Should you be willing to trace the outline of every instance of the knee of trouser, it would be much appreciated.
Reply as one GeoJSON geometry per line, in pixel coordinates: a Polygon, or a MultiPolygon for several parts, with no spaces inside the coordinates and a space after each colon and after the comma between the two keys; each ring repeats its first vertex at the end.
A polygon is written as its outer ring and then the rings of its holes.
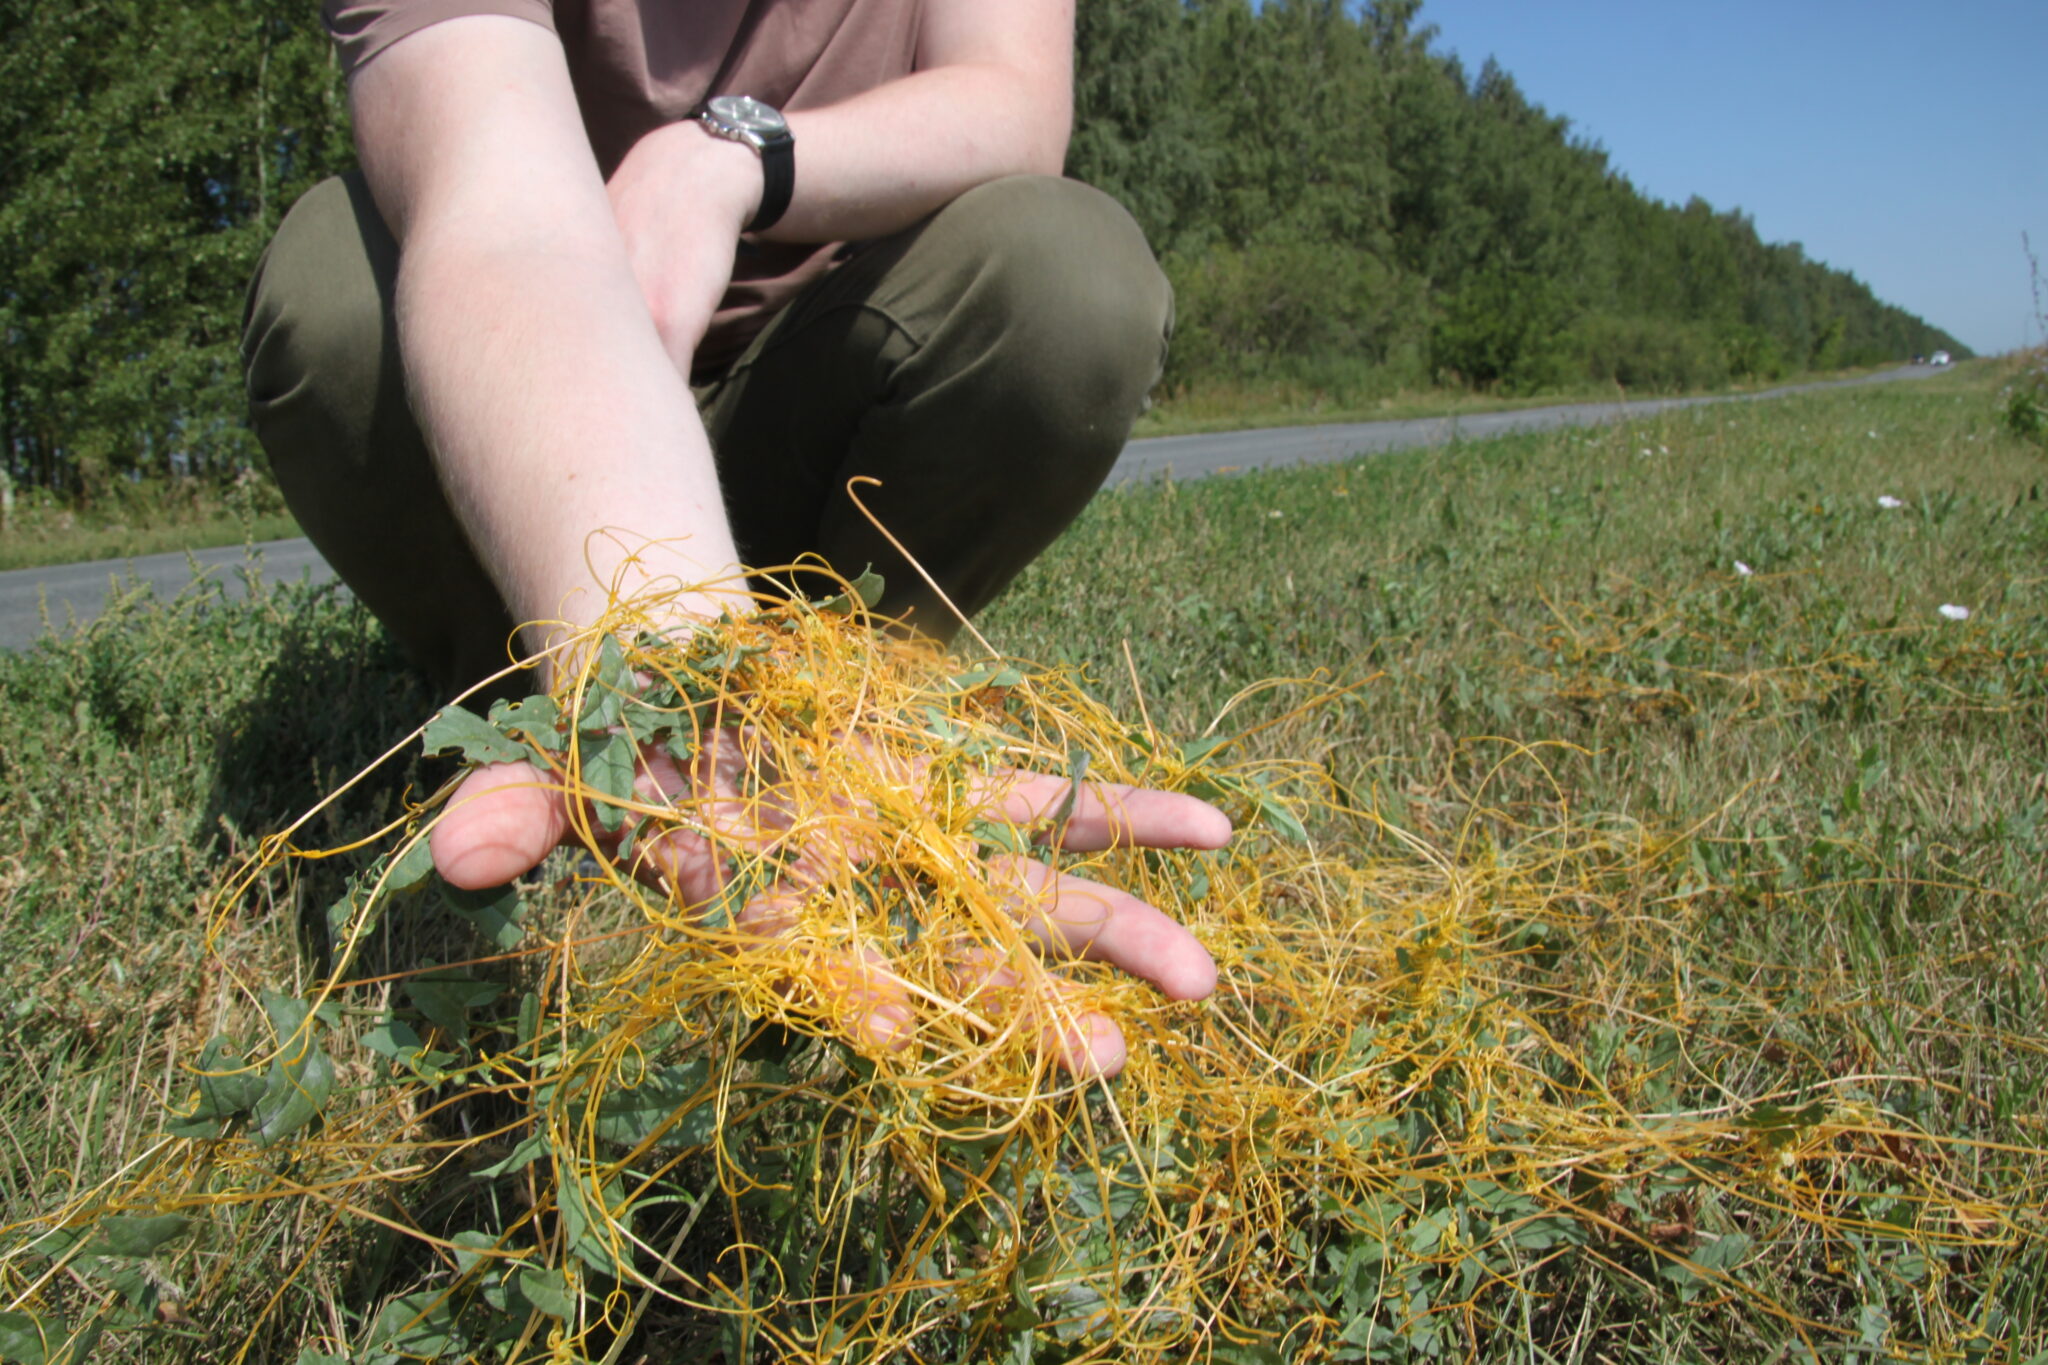
{"type": "Polygon", "coordinates": [[[991,182],[965,194],[948,210],[949,226],[971,234],[980,244],[968,289],[978,310],[994,321],[992,346],[1000,353],[1000,369],[1011,383],[1049,407],[1044,420],[1095,430],[1105,425],[1127,427],[1161,374],[1172,323],[1172,291],[1136,222],[1112,197],[1077,181],[1028,175],[991,182]]]}
{"type": "Polygon", "coordinates": [[[241,355],[252,418],[262,438],[272,416],[297,415],[309,408],[349,425],[348,413],[374,406],[386,364],[390,281],[380,278],[380,256],[388,256],[395,271],[395,250],[365,237],[384,231],[357,176],[331,178],[310,190],[289,210],[262,256],[249,286],[244,313],[241,355]]]}

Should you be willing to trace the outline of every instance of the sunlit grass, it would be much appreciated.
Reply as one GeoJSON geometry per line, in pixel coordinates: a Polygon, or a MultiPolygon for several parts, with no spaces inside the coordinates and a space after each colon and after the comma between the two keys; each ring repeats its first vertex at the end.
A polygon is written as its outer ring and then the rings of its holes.
{"type": "MultiPolygon", "coordinates": [[[[1132,728],[1195,737],[1249,684],[1324,676],[1243,699],[1225,724],[1253,752],[1319,768],[1338,804],[1369,816],[1311,815],[1318,852],[1333,863],[1423,871],[1417,843],[1481,887],[1545,857],[1533,829],[1642,842],[1642,852],[1553,879],[1549,922],[1522,942],[1513,979],[1468,978],[1467,1018],[1506,1002],[1554,1028],[1557,1043],[1635,1100],[1737,1123],[1789,1153],[1781,1185],[1730,1192],[1651,1174],[1571,1192],[1593,1236],[1545,1261],[1531,1293],[1460,1312],[1438,1243],[1355,1275],[1366,1234],[1334,1231],[1319,1273],[1266,1286],[1236,1310],[1281,1332],[1320,1318],[1329,1350],[1365,1349],[1346,1312],[1388,1328],[1380,1359],[1434,1350],[1506,1360],[1765,1358],[1819,1353],[2023,1360],[2048,1346],[2041,1209],[2048,866],[2048,468],[2037,449],[2003,435],[1990,379],[1958,375],[1920,384],[1693,411],[1634,426],[1522,438],[1295,472],[1112,491],[979,625],[1007,653],[1081,668],[1132,728]],[[1831,1233],[1770,1241],[1735,1289],[1656,1260],[1784,1227],[1743,1210],[1776,1197],[1829,1211],[1831,1233]],[[1387,1299],[1385,1277],[1436,1296],[1423,1317],[1387,1299]]],[[[0,1225],[34,1217],[135,1154],[223,1007],[198,933],[209,896],[240,854],[432,709],[374,626],[331,595],[291,592],[250,603],[125,604],[83,634],[0,663],[0,949],[14,965],[0,1026],[10,1085],[0,1104],[0,1225]]],[[[250,1220],[245,1242],[210,1248],[206,1285],[144,1353],[213,1355],[288,1272],[311,1223],[250,1220]]],[[[365,1331],[396,1271],[388,1243],[366,1233],[299,1281],[278,1320],[303,1334],[365,1331]]],[[[249,970],[295,982],[294,907],[325,905],[342,869],[314,865],[287,904],[247,907],[225,940],[249,970]]],[[[316,826],[322,842],[342,842],[396,812],[398,787],[359,791],[316,826]]],[[[653,1340],[716,1353],[699,1319],[656,1316],[653,1340]]],[[[1034,1359],[1069,1358],[1048,1331],[1034,1359]]]]}

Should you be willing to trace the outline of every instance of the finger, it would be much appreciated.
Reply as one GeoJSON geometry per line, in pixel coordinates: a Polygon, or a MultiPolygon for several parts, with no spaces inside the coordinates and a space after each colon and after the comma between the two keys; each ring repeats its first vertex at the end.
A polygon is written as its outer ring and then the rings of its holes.
{"type": "Polygon", "coordinates": [[[1034,859],[1005,859],[1031,899],[1021,908],[1028,929],[1055,953],[1107,962],[1156,985],[1165,995],[1178,1000],[1203,1000],[1214,990],[1218,974],[1213,958],[1195,936],[1171,917],[1127,892],[1060,872],[1034,859]]]}
{"type": "Polygon", "coordinates": [[[1127,1060],[1127,1045],[1120,1027],[1107,1014],[1085,1007],[1071,986],[1045,974],[1041,968],[1025,972],[1005,962],[994,950],[984,949],[962,953],[954,965],[954,976],[963,1006],[975,1016],[994,1020],[1019,1018],[1027,1027],[1036,1027],[1038,1048],[1070,1073],[1084,1079],[1111,1078],[1122,1072],[1127,1060]]]}
{"type": "MultiPolygon", "coordinates": [[[[903,979],[892,970],[887,957],[875,949],[862,947],[846,952],[823,951],[810,960],[794,964],[774,989],[805,1012],[828,1021],[837,1033],[868,1050],[898,1051],[916,1039],[916,1015],[903,979]]],[[[780,956],[778,939],[796,922],[797,910],[792,893],[772,892],[751,899],[736,918],[736,925],[771,955],[780,956]]]]}
{"type": "Polygon", "coordinates": [[[462,889],[482,889],[502,885],[531,870],[561,841],[567,830],[567,815],[559,785],[528,762],[486,764],[470,772],[459,786],[429,837],[435,868],[448,883],[462,889]]]}
{"type": "MultiPolygon", "coordinates": [[[[1058,838],[1062,847],[1080,852],[1130,846],[1212,849],[1227,845],[1233,831],[1229,818],[1209,803],[1188,795],[1115,783],[1082,783],[1058,838]]],[[[1069,779],[1050,774],[1014,773],[1002,793],[1002,811],[1012,822],[1029,828],[1058,818],[1074,786],[1069,779]]]]}
{"type": "Polygon", "coordinates": [[[833,1021],[835,1028],[857,1046],[879,1051],[899,1051],[916,1038],[916,1017],[901,979],[888,969],[885,958],[870,949],[850,954],[835,956],[815,966],[806,978],[820,1014],[833,1021]]]}

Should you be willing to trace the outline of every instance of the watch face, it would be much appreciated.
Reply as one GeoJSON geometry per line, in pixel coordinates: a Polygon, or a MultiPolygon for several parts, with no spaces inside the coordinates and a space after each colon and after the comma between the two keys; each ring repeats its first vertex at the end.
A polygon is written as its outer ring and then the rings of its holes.
{"type": "Polygon", "coordinates": [[[781,113],[775,108],[749,96],[720,96],[709,101],[706,108],[717,119],[741,131],[766,136],[774,136],[786,131],[787,125],[781,113]]]}

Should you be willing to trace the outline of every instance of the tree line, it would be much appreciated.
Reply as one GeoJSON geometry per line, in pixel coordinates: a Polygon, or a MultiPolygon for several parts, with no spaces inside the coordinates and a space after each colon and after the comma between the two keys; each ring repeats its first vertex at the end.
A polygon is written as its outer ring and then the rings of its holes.
{"type": "Polygon", "coordinates": [[[1544,111],[1491,59],[1475,75],[1436,48],[1419,0],[1266,0],[1084,0],[1080,8],[1079,117],[1070,168],[1130,203],[1166,261],[1182,306],[1169,383],[1297,377],[1383,388],[1453,383],[1522,393],[1596,381],[1651,388],[1701,385],[1964,350],[1946,333],[1878,299],[1855,277],[1808,259],[1798,245],[1764,243],[1748,216],[1694,200],[1679,207],[1645,197],[1563,118],[1544,111]]]}
{"type": "MultiPolygon", "coordinates": [[[[1277,380],[1354,394],[1438,384],[1526,392],[1596,381],[1656,389],[1876,362],[1960,345],[1790,244],[1766,244],[1741,212],[1649,200],[1490,61],[1475,76],[1437,49],[1418,0],[1079,0],[1076,124],[1068,170],[1122,198],[1142,223],[1176,285],[1180,316],[1166,383],[1177,388],[1277,380]]],[[[261,246],[298,193],[353,161],[343,88],[310,4],[297,0],[100,1],[83,7],[0,0],[0,465],[15,483],[89,500],[136,474],[225,479],[261,462],[243,418],[237,349],[244,286],[261,246]]]]}

